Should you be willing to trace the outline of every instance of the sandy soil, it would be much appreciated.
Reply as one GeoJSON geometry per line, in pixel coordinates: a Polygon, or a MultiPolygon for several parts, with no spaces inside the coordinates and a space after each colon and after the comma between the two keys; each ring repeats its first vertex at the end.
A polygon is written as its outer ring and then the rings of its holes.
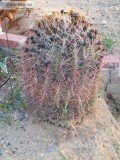
{"type": "MultiPolygon", "coordinates": [[[[65,159],[59,152],[63,153],[67,160],[120,160],[120,129],[119,125],[109,111],[108,108],[102,99],[100,102],[96,104],[97,108],[92,114],[86,117],[81,125],[71,131],[67,131],[64,129],[58,128],[52,125],[41,122],[42,123],[33,123],[32,117],[26,118],[23,120],[16,119],[14,115],[11,125],[4,124],[3,122],[0,122],[0,160],[60,160],[65,159]]],[[[29,18],[23,18],[18,21],[20,27],[19,31],[15,26],[9,30],[9,32],[20,33],[26,29],[33,27],[38,20],[41,15],[45,13],[49,13],[54,10],[58,10],[65,9],[63,10],[74,9],[80,11],[89,18],[99,31],[101,34],[106,33],[110,33],[117,38],[117,43],[113,47],[110,52],[115,53],[119,53],[120,49],[119,47],[120,39],[120,31],[119,27],[120,19],[120,0],[102,0],[104,1],[96,0],[74,0],[74,2],[69,0],[47,0],[35,0],[35,5],[32,13],[29,18]]]]}
{"type": "Polygon", "coordinates": [[[115,120],[108,109],[108,107],[102,99],[97,103],[97,109],[93,113],[86,117],[85,117],[83,122],[80,126],[78,125],[75,130],[74,128],[70,131],[65,130],[43,122],[39,123],[33,123],[31,119],[25,119],[22,121],[16,119],[16,122],[14,119],[10,126],[4,123],[0,123],[0,160],[58,160],[64,160],[60,153],[61,153],[69,160],[103,160],[101,159],[108,160],[120,160],[120,127],[115,120]]]}

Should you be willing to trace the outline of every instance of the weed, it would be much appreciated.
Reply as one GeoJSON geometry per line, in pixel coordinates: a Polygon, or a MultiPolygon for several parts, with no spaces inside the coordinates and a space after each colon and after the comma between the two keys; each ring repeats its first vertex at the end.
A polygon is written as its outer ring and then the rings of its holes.
{"type": "Polygon", "coordinates": [[[68,113],[68,101],[66,101],[64,106],[62,107],[63,109],[64,114],[67,115],[68,113]]]}
{"type": "Polygon", "coordinates": [[[1,105],[0,103],[0,108],[3,112],[2,121],[8,124],[11,124],[10,107],[11,109],[15,109],[16,106],[16,108],[18,107],[23,108],[25,106],[23,98],[21,94],[21,89],[19,83],[19,81],[16,81],[16,85],[15,85],[12,99],[10,99],[10,96],[9,98],[8,93],[5,93],[4,100],[4,101],[1,105]]]}
{"type": "Polygon", "coordinates": [[[54,102],[59,109],[60,106],[60,86],[58,86],[54,100],[54,102]]]}
{"type": "Polygon", "coordinates": [[[64,105],[62,105],[63,112],[67,117],[68,113],[68,109],[69,110],[68,106],[70,97],[70,93],[68,91],[68,95],[65,101],[64,105]]]}
{"type": "Polygon", "coordinates": [[[99,96],[103,96],[104,92],[104,80],[103,76],[101,77],[99,77],[97,83],[98,81],[99,86],[98,84],[97,91],[97,95],[99,96]]]}
{"type": "Polygon", "coordinates": [[[5,99],[3,103],[1,104],[0,105],[0,109],[4,110],[3,111],[2,121],[10,125],[11,123],[11,118],[9,113],[9,109],[10,103],[9,99],[5,96],[5,99]]]}
{"type": "Polygon", "coordinates": [[[71,159],[67,157],[61,152],[63,151],[58,151],[61,156],[63,159],[64,160],[69,160],[71,159]]]}
{"type": "Polygon", "coordinates": [[[20,85],[18,80],[16,80],[16,84],[14,88],[13,95],[11,96],[13,96],[12,100],[8,97],[7,92],[6,94],[5,92],[4,103],[0,104],[0,108],[1,108],[5,111],[3,112],[8,112],[9,110],[9,105],[11,105],[11,101],[14,101],[12,103],[14,104],[13,109],[15,105],[16,106],[17,103],[20,108],[26,107],[25,106],[25,104],[22,96],[21,89],[20,85]]]}
{"type": "Polygon", "coordinates": [[[116,42],[115,38],[111,35],[109,34],[105,34],[103,37],[103,43],[106,51],[107,51],[112,47],[115,42],[116,44],[116,42]]]}
{"type": "Polygon", "coordinates": [[[10,126],[11,122],[11,118],[9,113],[6,114],[5,113],[2,119],[3,122],[9,124],[10,126]]]}
{"type": "Polygon", "coordinates": [[[94,105],[96,101],[97,97],[97,96],[93,98],[89,103],[89,107],[92,108],[94,105]]]}
{"type": "Polygon", "coordinates": [[[8,113],[9,107],[9,101],[6,97],[4,101],[1,105],[0,103],[0,108],[5,112],[3,113],[8,113]]]}
{"type": "Polygon", "coordinates": [[[8,72],[7,61],[8,57],[6,57],[3,62],[0,62],[0,69],[2,73],[7,74],[8,74],[8,72]]]}
{"type": "Polygon", "coordinates": [[[13,96],[15,100],[15,101],[18,105],[20,108],[26,107],[25,106],[25,104],[22,96],[20,84],[18,80],[17,78],[16,82],[16,86],[15,84],[13,96]]]}
{"type": "Polygon", "coordinates": [[[114,142],[113,147],[118,155],[119,153],[120,155],[120,144],[115,143],[114,142]]]}

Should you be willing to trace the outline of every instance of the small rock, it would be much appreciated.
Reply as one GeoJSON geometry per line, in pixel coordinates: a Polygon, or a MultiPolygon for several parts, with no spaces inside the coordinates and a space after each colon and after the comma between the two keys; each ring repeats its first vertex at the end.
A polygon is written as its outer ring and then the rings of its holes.
{"type": "Polygon", "coordinates": [[[119,8],[117,7],[114,9],[117,11],[119,11],[119,8]]]}
{"type": "Polygon", "coordinates": [[[19,119],[19,121],[23,121],[25,119],[24,114],[20,114],[19,119]]]}
{"type": "Polygon", "coordinates": [[[102,23],[103,25],[107,24],[107,22],[103,20],[102,23]]]}
{"type": "Polygon", "coordinates": [[[7,145],[10,146],[11,146],[11,143],[8,142],[7,145]]]}
{"type": "Polygon", "coordinates": [[[21,126],[19,127],[24,131],[26,131],[25,127],[23,125],[21,126]]]}
{"type": "Polygon", "coordinates": [[[11,152],[14,154],[16,154],[16,151],[14,150],[11,152]]]}
{"type": "Polygon", "coordinates": [[[17,110],[14,112],[15,113],[11,115],[13,116],[15,121],[22,121],[26,119],[28,119],[29,116],[28,115],[24,110],[22,111],[17,110]]]}
{"type": "Polygon", "coordinates": [[[23,141],[20,141],[20,144],[23,144],[23,141]]]}

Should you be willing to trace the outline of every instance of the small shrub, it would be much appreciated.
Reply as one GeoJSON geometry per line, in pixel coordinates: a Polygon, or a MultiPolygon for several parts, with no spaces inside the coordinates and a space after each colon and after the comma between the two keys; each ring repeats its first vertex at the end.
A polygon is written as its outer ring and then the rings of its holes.
{"type": "Polygon", "coordinates": [[[3,109],[4,112],[7,113],[9,109],[9,101],[6,97],[4,101],[1,105],[0,103],[0,109],[3,109]]]}
{"type": "Polygon", "coordinates": [[[67,13],[52,12],[52,15],[47,15],[43,16],[37,24],[36,28],[29,31],[30,36],[29,38],[28,47],[24,48],[23,54],[21,56],[21,76],[24,92],[27,99],[28,106],[32,106],[31,109],[36,110],[39,117],[44,120],[44,119],[48,118],[59,121],[62,120],[76,119],[76,117],[84,115],[88,110],[89,105],[93,99],[96,93],[97,83],[97,79],[99,76],[100,67],[102,58],[103,58],[102,53],[104,49],[101,38],[97,30],[92,27],[92,24],[87,21],[81,14],[71,11],[67,13]]]}
{"type": "Polygon", "coordinates": [[[25,107],[25,105],[21,90],[20,84],[18,80],[15,80],[14,84],[15,82],[15,84],[12,95],[12,98],[11,95],[9,93],[8,94],[6,90],[5,92],[4,101],[1,105],[0,103],[0,109],[1,109],[5,112],[3,113],[8,113],[10,108],[14,109],[17,108],[21,108],[25,107]]]}
{"type": "Polygon", "coordinates": [[[10,101],[9,100],[7,97],[8,96],[5,96],[4,101],[1,105],[0,103],[0,110],[4,111],[3,112],[3,116],[1,117],[2,121],[10,125],[11,123],[11,118],[9,112],[10,101]]]}
{"type": "Polygon", "coordinates": [[[103,37],[103,42],[105,50],[107,51],[112,47],[115,42],[116,44],[116,42],[115,38],[111,35],[109,34],[105,34],[103,37]]]}
{"type": "Polygon", "coordinates": [[[22,92],[20,84],[18,80],[16,80],[16,83],[14,89],[13,96],[14,100],[14,104],[17,105],[18,108],[24,108],[25,106],[24,100],[22,94],[22,92]]]}

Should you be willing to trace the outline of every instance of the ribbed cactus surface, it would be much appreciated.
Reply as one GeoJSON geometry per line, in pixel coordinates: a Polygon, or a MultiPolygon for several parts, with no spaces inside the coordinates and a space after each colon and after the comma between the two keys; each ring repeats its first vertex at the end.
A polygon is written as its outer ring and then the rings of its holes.
{"type": "Polygon", "coordinates": [[[27,105],[32,107],[30,108],[37,112],[38,116],[42,119],[49,119],[58,121],[63,120],[76,119],[76,117],[80,117],[87,113],[90,107],[90,103],[94,98],[96,91],[97,84],[96,82],[99,75],[100,67],[104,49],[102,45],[101,37],[98,32],[93,26],[93,25],[86,20],[85,17],[80,14],[73,11],[65,12],[63,10],[60,12],[54,12],[50,15],[45,15],[41,17],[35,28],[29,31],[30,35],[29,40],[26,45],[21,56],[21,71],[23,86],[25,94],[27,101],[27,105]]]}

